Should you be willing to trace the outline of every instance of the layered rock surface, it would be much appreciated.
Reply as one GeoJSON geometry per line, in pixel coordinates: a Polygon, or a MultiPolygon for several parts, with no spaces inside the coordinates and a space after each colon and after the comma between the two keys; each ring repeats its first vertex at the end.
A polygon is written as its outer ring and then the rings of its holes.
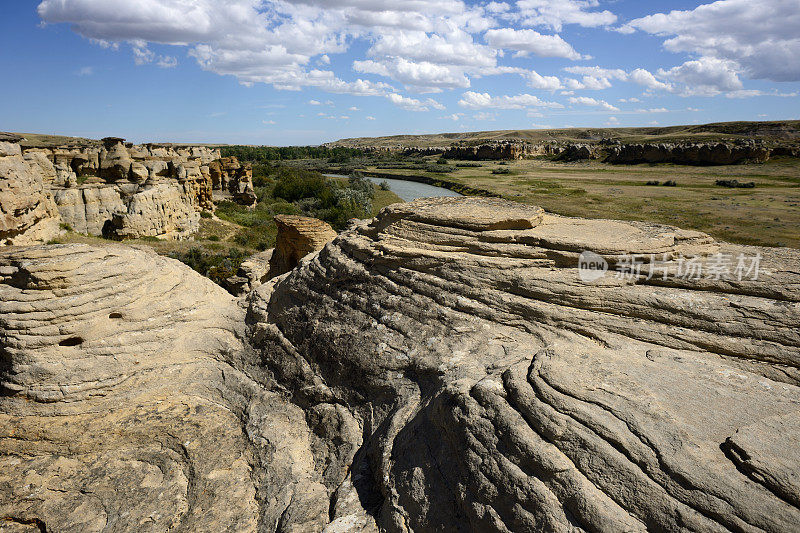
{"type": "Polygon", "coordinates": [[[312,458],[313,436],[305,421],[306,414],[275,391],[243,340],[244,311],[226,291],[182,265],[141,248],[69,246],[13,248],[0,251],[0,382],[0,528],[6,531],[318,531],[328,520],[328,492],[312,458]]]}
{"type": "Polygon", "coordinates": [[[253,296],[249,322],[266,362],[295,395],[297,404],[335,403],[348,407],[366,435],[350,469],[363,500],[387,531],[467,530],[476,531],[590,531],[675,530],[789,531],[800,521],[797,497],[800,462],[792,449],[798,438],[800,336],[800,253],[794,250],[749,248],[717,243],[704,234],[658,225],[562,218],[517,205],[478,199],[441,199],[388,207],[377,219],[339,237],[316,257],[274,284],[262,286],[253,296]],[[694,256],[708,268],[719,253],[763,255],[759,280],[686,279],[678,274],[681,257],[694,256]],[[645,264],[639,276],[621,280],[609,275],[587,284],[578,277],[579,254],[587,248],[605,256],[613,268],[630,253],[666,255],[667,264],[645,264]],[[658,274],[647,280],[647,272],[658,267],[658,274]]]}
{"type": "Polygon", "coordinates": [[[261,285],[247,298],[247,312],[222,290],[177,263],[139,250],[69,246],[10,249],[0,253],[0,377],[6,392],[0,399],[0,513],[10,525],[46,524],[47,530],[216,530],[305,531],[792,531],[800,520],[800,422],[800,251],[732,246],[701,233],[652,224],[563,218],[532,207],[496,200],[446,198],[389,206],[374,220],[356,225],[290,272],[261,285]],[[719,255],[761,256],[759,279],[682,276],[688,256],[711,272],[719,255]],[[606,275],[582,282],[578,265],[586,249],[602,256],[613,270],[635,252],[644,262],[631,276],[606,275]]]}

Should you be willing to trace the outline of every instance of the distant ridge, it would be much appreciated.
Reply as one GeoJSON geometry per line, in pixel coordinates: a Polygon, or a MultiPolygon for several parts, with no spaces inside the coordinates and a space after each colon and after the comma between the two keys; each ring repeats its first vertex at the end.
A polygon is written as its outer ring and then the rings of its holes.
{"type": "Polygon", "coordinates": [[[594,142],[606,139],[629,143],[640,142],[657,142],[700,141],[754,139],[766,141],[800,141],[800,120],[782,121],[742,122],[730,122],[662,127],[538,129],[524,130],[502,130],[414,135],[403,135],[357,138],[347,138],[328,143],[327,146],[370,147],[408,146],[421,147],[439,147],[457,144],[476,145],[496,141],[516,141],[539,142],[553,141],[570,142],[594,142]]]}

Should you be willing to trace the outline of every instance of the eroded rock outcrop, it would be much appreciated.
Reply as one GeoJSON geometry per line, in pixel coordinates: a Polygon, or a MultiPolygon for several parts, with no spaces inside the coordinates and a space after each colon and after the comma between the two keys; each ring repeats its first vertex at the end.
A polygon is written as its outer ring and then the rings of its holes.
{"type": "Polygon", "coordinates": [[[314,434],[308,429],[305,412],[278,393],[243,342],[244,312],[227,292],[185,266],[142,249],[73,245],[0,250],[0,385],[0,524],[8,531],[140,531],[319,531],[328,521],[328,490],[313,460],[314,434]]]}
{"type": "MultiPolygon", "coordinates": [[[[214,209],[213,189],[209,165],[220,157],[219,150],[201,146],[179,147],[152,144],[140,145],[126,144],[122,138],[106,137],[97,145],[19,148],[20,138],[15,136],[8,146],[15,145],[15,155],[21,155],[45,191],[45,196],[52,196],[62,222],[77,232],[120,239],[153,236],[168,238],[186,238],[198,229],[200,211],[214,209]]],[[[242,169],[240,180],[230,187],[238,192],[227,197],[253,205],[255,197],[248,172],[242,169]]]]}
{"type": "Polygon", "coordinates": [[[48,530],[153,530],[386,531],[792,531],[800,520],[800,422],[800,251],[723,244],[702,233],[653,224],[558,217],[536,208],[498,200],[451,198],[390,205],[375,220],[359,223],[286,274],[266,282],[249,295],[247,316],[234,298],[180,264],[140,250],[75,246],[35,247],[0,251],[0,382],[0,515],[13,524],[45,524],[48,530]],[[760,256],[760,275],[720,276],[719,258],[760,256]],[[579,269],[585,250],[606,261],[610,271],[579,269]],[[628,273],[631,254],[639,254],[639,265],[628,273]]]}
{"type": "Polygon", "coordinates": [[[800,518],[797,498],[800,463],[795,452],[781,453],[798,440],[800,337],[800,254],[797,250],[750,248],[717,243],[706,235],[658,225],[558,217],[530,208],[493,200],[443,199],[390,206],[374,221],[347,232],[286,277],[255,290],[249,317],[253,338],[269,366],[306,409],[320,402],[347,406],[366,435],[350,469],[360,495],[387,531],[467,530],[500,531],[791,530],[800,518]],[[762,255],[759,280],[687,279],[680,272],[689,256],[710,269],[718,255],[762,255]],[[637,275],[619,279],[610,274],[588,284],[579,279],[579,255],[585,249],[604,255],[613,270],[631,253],[658,255],[662,263],[645,263],[637,275]]]}
{"type": "Polygon", "coordinates": [[[296,267],[302,258],[313,252],[320,250],[338,235],[328,223],[315,218],[292,215],[277,215],[274,217],[278,230],[275,252],[271,255],[269,274],[271,278],[285,273],[296,267]]]}
{"type": "Polygon", "coordinates": [[[212,184],[213,190],[218,190],[222,193],[221,198],[230,198],[243,205],[253,205],[258,201],[253,188],[252,179],[252,169],[249,164],[241,164],[235,156],[219,158],[209,164],[209,172],[212,184]]]}
{"type": "Polygon", "coordinates": [[[20,138],[10,135],[0,134],[0,245],[22,245],[47,241],[58,235],[60,221],[53,199],[45,189],[38,167],[32,167],[23,157],[18,142],[20,138]]]}

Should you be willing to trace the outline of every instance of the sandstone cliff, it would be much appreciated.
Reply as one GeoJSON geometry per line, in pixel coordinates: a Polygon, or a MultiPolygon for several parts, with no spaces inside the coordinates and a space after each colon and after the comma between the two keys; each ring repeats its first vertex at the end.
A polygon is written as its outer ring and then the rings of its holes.
{"type": "Polygon", "coordinates": [[[0,134],[0,245],[22,245],[46,241],[56,236],[59,232],[59,218],[53,199],[45,189],[41,175],[38,171],[38,167],[31,167],[23,157],[18,143],[19,137],[0,134]]]}
{"type": "Polygon", "coordinates": [[[357,224],[293,270],[258,287],[248,298],[247,313],[225,292],[178,263],[136,249],[57,246],[0,251],[1,394],[0,407],[0,512],[9,524],[34,524],[49,531],[208,530],[282,531],[792,531],[800,520],[800,279],[798,250],[745,247],[716,242],[702,233],[653,224],[558,217],[536,208],[497,200],[462,198],[419,201],[387,207],[375,220],[357,224]],[[731,278],[712,275],[720,257],[760,257],[760,275],[731,278]],[[605,258],[611,270],[604,276],[582,282],[578,262],[587,249],[605,258]],[[635,252],[642,262],[630,275],[612,275],[635,252]],[[695,278],[685,276],[689,257],[707,273],[695,278]]]}
{"type": "MultiPolygon", "coordinates": [[[[28,146],[23,150],[19,145],[20,137],[8,135],[4,142],[9,156],[14,155],[18,174],[24,162],[30,177],[50,200],[41,203],[44,209],[57,209],[58,216],[46,215],[55,221],[55,228],[61,222],[81,233],[118,239],[154,236],[165,238],[186,238],[198,229],[200,210],[213,211],[215,188],[220,199],[228,199],[251,206],[257,201],[253,188],[251,169],[232,158],[221,158],[219,150],[200,146],[180,146],[149,144],[140,145],[126,144],[122,138],[108,137],[95,144],[50,147],[28,146]],[[220,168],[226,178],[215,186],[214,172],[220,168]]],[[[55,235],[52,231],[32,232],[21,219],[14,218],[13,222],[22,226],[32,242],[45,240],[55,235]]],[[[13,195],[21,198],[26,194],[18,191],[13,195]]],[[[34,219],[45,216],[40,213],[31,215],[34,219]]]]}
{"type": "Polygon", "coordinates": [[[626,143],[607,139],[597,139],[590,142],[545,141],[541,142],[507,141],[498,141],[472,145],[461,144],[439,148],[402,148],[403,153],[429,155],[442,154],[444,158],[459,160],[516,160],[539,156],[552,156],[559,160],[572,161],[593,159],[615,164],[668,163],[687,165],[732,165],[744,163],[759,163],[767,161],[771,155],[796,155],[798,149],[786,146],[770,146],[766,143],[753,141],[715,142],[626,143]]]}

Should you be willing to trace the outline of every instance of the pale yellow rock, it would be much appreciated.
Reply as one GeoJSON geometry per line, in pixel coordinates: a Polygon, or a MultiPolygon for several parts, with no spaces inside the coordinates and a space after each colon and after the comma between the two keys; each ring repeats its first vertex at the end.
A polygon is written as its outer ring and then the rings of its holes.
{"type": "Polygon", "coordinates": [[[275,221],[278,227],[277,241],[275,250],[271,257],[269,275],[273,277],[287,272],[295,267],[301,259],[309,254],[322,249],[325,245],[337,236],[336,231],[326,222],[314,218],[292,215],[275,215],[275,221]]]}

